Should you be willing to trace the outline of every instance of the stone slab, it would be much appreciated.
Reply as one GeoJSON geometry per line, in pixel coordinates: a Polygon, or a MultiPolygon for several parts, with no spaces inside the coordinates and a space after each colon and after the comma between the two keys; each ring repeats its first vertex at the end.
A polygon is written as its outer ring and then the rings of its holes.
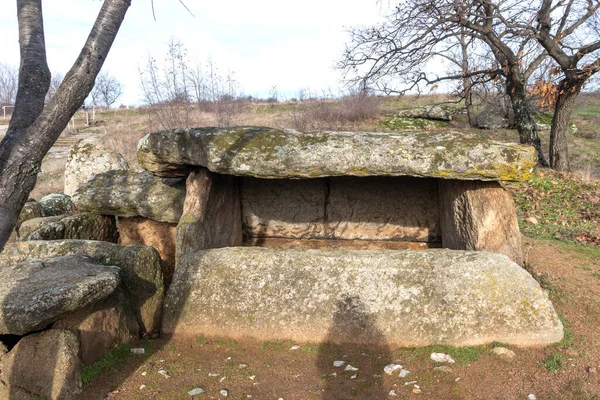
{"type": "Polygon", "coordinates": [[[0,302],[2,309],[0,317],[0,334],[10,334],[21,335],[44,328],[49,324],[71,313],[108,297],[117,287],[120,282],[119,268],[95,263],[86,257],[70,255],[42,260],[31,260],[11,265],[2,265],[0,272],[0,302]]]}
{"type": "Polygon", "coordinates": [[[269,237],[295,239],[320,239],[440,242],[441,233],[439,223],[437,181],[432,179],[420,179],[408,177],[374,177],[370,178],[342,177],[303,180],[271,180],[248,178],[242,179],[242,213],[244,234],[248,237],[269,237]]]}
{"type": "Polygon", "coordinates": [[[253,246],[280,249],[310,249],[333,250],[424,250],[434,248],[442,248],[441,242],[421,242],[399,241],[371,240],[334,240],[310,239],[262,238],[244,237],[244,246],[253,246]]]}
{"type": "Polygon", "coordinates": [[[120,170],[114,170],[98,174],[89,180],[81,184],[73,197],[74,202],[80,210],[101,214],[128,217],[140,216],[158,221],[176,223],[181,216],[185,194],[185,182],[181,179],[161,179],[142,171],[120,170]]]}
{"type": "Polygon", "coordinates": [[[164,286],[159,255],[154,248],[146,246],[123,246],[106,242],[81,240],[57,240],[55,241],[26,241],[7,244],[0,256],[0,265],[6,265],[15,264],[23,261],[44,259],[72,254],[85,256],[99,263],[114,265],[120,267],[120,274],[126,294],[130,301],[141,328],[146,331],[160,330],[162,307],[164,296],[164,286]]]}
{"type": "Polygon", "coordinates": [[[333,176],[407,176],[470,180],[519,181],[528,179],[537,163],[537,158],[533,147],[490,141],[474,135],[455,131],[433,132],[376,133],[370,132],[317,132],[305,133],[292,130],[283,130],[261,127],[235,127],[231,128],[203,128],[163,131],[150,134],[141,139],[138,146],[138,161],[143,168],[157,176],[186,176],[192,166],[203,166],[215,173],[273,179],[282,178],[313,178],[333,176]]]}
{"type": "Polygon", "coordinates": [[[186,256],[178,265],[173,282],[167,294],[164,310],[163,334],[179,336],[214,335],[238,338],[248,336],[263,340],[287,339],[295,341],[318,342],[325,340],[336,342],[370,343],[374,337],[383,337],[389,346],[405,346],[450,345],[457,346],[480,345],[496,341],[517,346],[544,345],[560,341],[563,336],[563,327],[546,293],[526,271],[503,255],[491,253],[444,250],[410,251],[350,251],[284,250],[240,247],[208,250],[186,256]],[[373,321],[365,327],[364,321],[373,321]]]}

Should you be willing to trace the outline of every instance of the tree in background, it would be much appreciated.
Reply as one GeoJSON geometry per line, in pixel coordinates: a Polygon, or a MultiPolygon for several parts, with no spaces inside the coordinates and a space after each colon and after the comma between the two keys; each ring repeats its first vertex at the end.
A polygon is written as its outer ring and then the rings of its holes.
{"type": "Polygon", "coordinates": [[[47,63],[41,0],[17,0],[17,12],[21,61],[19,70],[18,89],[13,114],[5,137],[0,143],[0,252],[7,241],[16,223],[18,215],[35,184],[44,157],[65,128],[73,115],[79,109],[94,86],[94,82],[106,58],[132,0],[105,0],[79,56],[52,98],[46,105],[45,100],[51,81],[51,76],[47,63]]]}
{"type": "Polygon", "coordinates": [[[0,63],[0,105],[13,105],[15,101],[16,96],[18,87],[18,69],[8,65],[0,63]]]}
{"type": "Polygon", "coordinates": [[[115,77],[110,75],[106,72],[102,72],[97,76],[94,87],[90,94],[93,104],[98,107],[103,107],[110,108],[118,99],[122,95],[124,87],[115,77]]]}
{"type": "Polygon", "coordinates": [[[51,74],[51,76],[49,88],[46,94],[45,101],[47,103],[52,99],[58,90],[64,79],[64,74],[55,72],[51,74]]]}

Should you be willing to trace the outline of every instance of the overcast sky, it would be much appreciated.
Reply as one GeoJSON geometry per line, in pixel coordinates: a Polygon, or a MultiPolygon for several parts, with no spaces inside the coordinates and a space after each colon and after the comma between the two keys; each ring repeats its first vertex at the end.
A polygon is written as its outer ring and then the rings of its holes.
{"type": "MultiPolygon", "coordinates": [[[[273,86],[277,86],[278,93],[289,98],[302,88],[318,92],[329,88],[335,91],[340,88],[340,73],[332,67],[342,54],[347,37],[346,28],[357,25],[371,25],[379,21],[385,10],[376,0],[305,0],[297,1],[275,0],[184,0],[194,16],[190,15],[177,0],[154,0],[157,20],[153,20],[150,0],[134,0],[103,68],[116,77],[127,87],[120,103],[137,104],[141,102],[138,68],[151,53],[158,60],[164,59],[169,39],[174,37],[182,41],[188,50],[191,62],[204,62],[210,57],[223,73],[232,70],[246,95],[266,97],[273,86]]],[[[102,3],[98,0],[44,0],[43,7],[48,61],[52,72],[66,73],[78,55],[102,3]]],[[[19,62],[18,36],[16,14],[16,0],[5,0],[0,7],[0,62],[17,66],[19,62]]]]}

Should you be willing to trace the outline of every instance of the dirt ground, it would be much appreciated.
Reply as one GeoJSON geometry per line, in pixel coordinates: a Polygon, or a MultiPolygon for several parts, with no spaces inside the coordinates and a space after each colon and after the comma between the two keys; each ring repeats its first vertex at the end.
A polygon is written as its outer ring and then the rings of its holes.
{"type": "Polygon", "coordinates": [[[527,267],[549,293],[557,310],[566,322],[566,337],[560,344],[542,348],[527,349],[511,348],[517,355],[512,362],[503,361],[491,352],[493,345],[471,348],[392,349],[383,344],[367,348],[282,342],[235,341],[224,338],[198,338],[186,340],[172,340],[160,339],[145,341],[133,345],[146,347],[146,356],[132,356],[125,362],[107,369],[85,387],[84,399],[190,399],[188,391],[200,387],[206,392],[193,398],[210,399],[226,398],[219,391],[227,389],[227,399],[325,399],[526,399],[532,395],[539,399],[600,399],[600,252],[589,252],[584,248],[552,241],[536,241],[524,238],[527,267]],[[432,351],[444,351],[453,355],[457,362],[449,365],[451,371],[435,371],[436,364],[429,357],[432,351]],[[391,363],[398,363],[411,373],[401,379],[397,370],[393,377],[384,373],[383,367],[391,363]],[[345,361],[344,366],[337,368],[332,365],[335,360],[345,361]],[[345,371],[347,364],[359,369],[355,371],[345,371]],[[169,377],[161,375],[158,370],[166,371],[169,377]]]}

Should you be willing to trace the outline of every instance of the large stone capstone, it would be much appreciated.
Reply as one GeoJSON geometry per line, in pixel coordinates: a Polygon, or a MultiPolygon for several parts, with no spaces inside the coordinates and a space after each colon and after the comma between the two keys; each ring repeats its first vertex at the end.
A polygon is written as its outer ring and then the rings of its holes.
{"type": "Polygon", "coordinates": [[[444,250],[412,251],[360,251],[284,250],[249,247],[230,247],[196,252],[181,259],[165,301],[163,327],[164,334],[178,336],[211,335],[237,337],[249,336],[263,340],[283,339],[311,342],[322,341],[368,343],[375,337],[383,336],[389,345],[410,347],[442,344],[456,346],[479,345],[496,341],[513,345],[543,345],[560,341],[563,336],[563,327],[546,293],[526,271],[503,255],[493,253],[444,250]],[[374,321],[366,327],[365,321],[374,321]]]}
{"type": "Polygon", "coordinates": [[[117,267],[98,264],[85,257],[71,255],[43,260],[31,260],[11,265],[2,265],[0,272],[0,334],[12,334],[21,335],[44,328],[49,324],[68,314],[107,297],[114,291],[120,282],[119,271],[117,267]]]}
{"type": "Polygon", "coordinates": [[[313,178],[335,176],[406,176],[469,180],[497,180],[518,181],[528,179],[538,160],[533,147],[486,140],[474,135],[451,131],[437,133],[427,132],[381,133],[357,132],[315,132],[309,133],[260,127],[237,127],[233,128],[202,128],[165,131],[149,134],[142,139],[138,146],[138,159],[141,166],[154,175],[167,177],[186,176],[193,167],[205,167],[214,173],[272,179],[313,178]]]}
{"type": "Polygon", "coordinates": [[[185,195],[185,181],[180,179],[162,179],[149,174],[145,171],[115,170],[101,173],[81,184],[73,197],[74,202],[80,210],[100,214],[113,215],[123,217],[131,217],[140,216],[157,221],[174,223],[178,222],[182,212],[185,195]]]}

